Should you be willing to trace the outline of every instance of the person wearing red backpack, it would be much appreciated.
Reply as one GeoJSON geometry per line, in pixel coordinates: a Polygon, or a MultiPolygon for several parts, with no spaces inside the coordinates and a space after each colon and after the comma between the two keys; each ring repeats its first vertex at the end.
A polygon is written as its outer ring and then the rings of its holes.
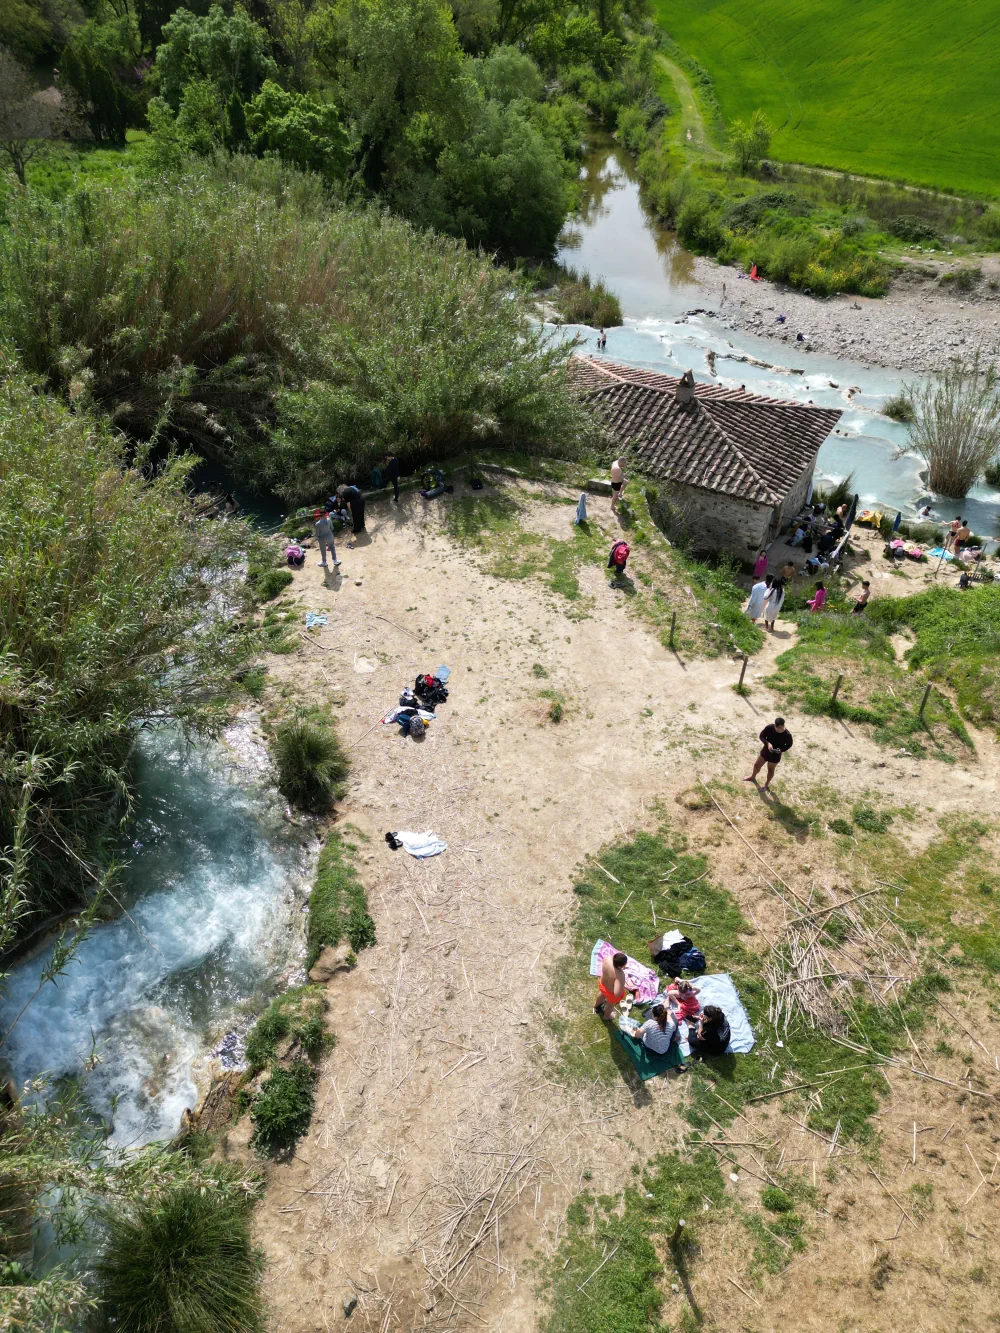
{"type": "Polygon", "coordinates": [[[627,562],[630,552],[628,544],[622,540],[618,540],[613,545],[609,556],[608,567],[616,570],[611,582],[612,586],[624,576],[627,562]]]}

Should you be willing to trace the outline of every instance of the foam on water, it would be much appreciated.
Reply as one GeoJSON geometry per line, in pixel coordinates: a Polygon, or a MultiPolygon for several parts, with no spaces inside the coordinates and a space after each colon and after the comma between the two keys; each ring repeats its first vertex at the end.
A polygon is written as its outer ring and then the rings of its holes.
{"type": "MultiPolygon", "coordinates": [[[[45,1071],[57,1077],[79,1072],[95,1043],[103,1061],[86,1082],[93,1108],[113,1121],[115,1141],[133,1145],[174,1134],[184,1108],[195,1104],[197,1063],[247,1000],[265,993],[301,954],[301,907],[307,856],[302,840],[283,822],[281,805],[264,784],[240,786],[235,779],[249,777],[221,745],[193,750],[161,731],[141,744],[139,813],[121,896],[129,914],[95,928],[63,978],[42,988],[15,1029],[4,1051],[19,1082],[45,1071]]],[[[2,1010],[10,1019],[34,990],[50,948],[14,968],[2,1010]]]]}

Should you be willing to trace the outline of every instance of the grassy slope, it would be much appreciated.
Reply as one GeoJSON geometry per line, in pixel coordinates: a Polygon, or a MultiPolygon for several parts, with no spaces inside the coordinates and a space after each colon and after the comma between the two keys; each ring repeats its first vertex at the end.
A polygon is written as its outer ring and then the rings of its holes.
{"type": "Polygon", "coordinates": [[[654,0],[658,23],[712,73],[726,121],[762,107],[778,128],[773,147],[777,157],[950,189],[996,196],[1000,182],[1000,123],[993,113],[1000,66],[1000,0],[983,0],[960,11],[918,0],[688,0],[654,0]]]}

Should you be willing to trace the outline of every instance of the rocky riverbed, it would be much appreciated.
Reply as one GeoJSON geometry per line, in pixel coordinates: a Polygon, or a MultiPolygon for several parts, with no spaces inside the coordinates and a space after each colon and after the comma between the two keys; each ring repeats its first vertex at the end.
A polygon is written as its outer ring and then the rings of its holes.
{"type": "Polygon", "coordinates": [[[815,298],[767,281],[752,282],[737,270],[700,257],[695,259],[695,278],[705,290],[709,308],[729,329],[763,335],[802,349],[797,337],[801,332],[806,348],[877,366],[916,372],[933,371],[949,358],[973,351],[980,344],[996,357],[1000,338],[1000,258],[992,256],[978,262],[983,275],[971,292],[956,292],[951,283],[941,287],[939,277],[949,266],[920,263],[907,267],[894,283],[887,297],[879,299],[849,296],[815,298]]]}

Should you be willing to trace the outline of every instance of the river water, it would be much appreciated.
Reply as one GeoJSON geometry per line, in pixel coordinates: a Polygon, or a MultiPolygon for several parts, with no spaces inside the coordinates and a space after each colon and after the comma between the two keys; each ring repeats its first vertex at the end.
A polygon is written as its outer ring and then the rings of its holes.
{"type": "MultiPolygon", "coordinates": [[[[246,1026],[251,1012],[284,980],[301,980],[303,913],[313,841],[286,821],[284,805],[270,783],[266,756],[252,721],[243,718],[225,734],[228,742],[189,748],[171,731],[146,734],[139,745],[138,818],[121,853],[129,859],[117,893],[128,913],[93,929],[62,979],[42,987],[16,1026],[3,1051],[19,1084],[45,1070],[56,1079],[77,1074],[94,1048],[101,1060],[85,1085],[93,1109],[114,1124],[113,1140],[126,1147],[173,1136],[185,1107],[194,1107],[208,1051],[220,1042],[223,1063],[235,1033],[246,1026]]],[[[4,1029],[34,991],[51,946],[13,968],[3,1006],[4,1029]]]]}
{"type": "MultiPolygon", "coordinates": [[[[921,482],[922,460],[907,450],[908,428],[880,414],[881,405],[903,386],[901,373],[795,349],[731,328],[711,315],[688,313],[707,304],[705,292],[695,281],[693,256],[645,208],[633,164],[609,136],[598,136],[590,146],[581,172],[582,200],[578,214],[569,221],[560,242],[559,260],[604,281],[619,296],[625,318],[622,327],[607,329],[607,359],[676,375],[691,367],[696,378],[772,396],[842,409],[843,417],[818,453],[817,478],[840,479],[853,471],[862,506],[901,509],[907,518],[928,502],[937,518],[950,520],[961,508],[975,531],[992,537],[1000,517],[1000,493],[983,484],[962,501],[935,501],[921,482]],[[744,354],[784,369],[764,369],[733,358],[744,354]],[[707,353],[715,352],[715,376],[710,371],[707,353]]],[[[582,338],[582,350],[596,353],[596,331],[582,325],[566,329],[582,338]]]]}

